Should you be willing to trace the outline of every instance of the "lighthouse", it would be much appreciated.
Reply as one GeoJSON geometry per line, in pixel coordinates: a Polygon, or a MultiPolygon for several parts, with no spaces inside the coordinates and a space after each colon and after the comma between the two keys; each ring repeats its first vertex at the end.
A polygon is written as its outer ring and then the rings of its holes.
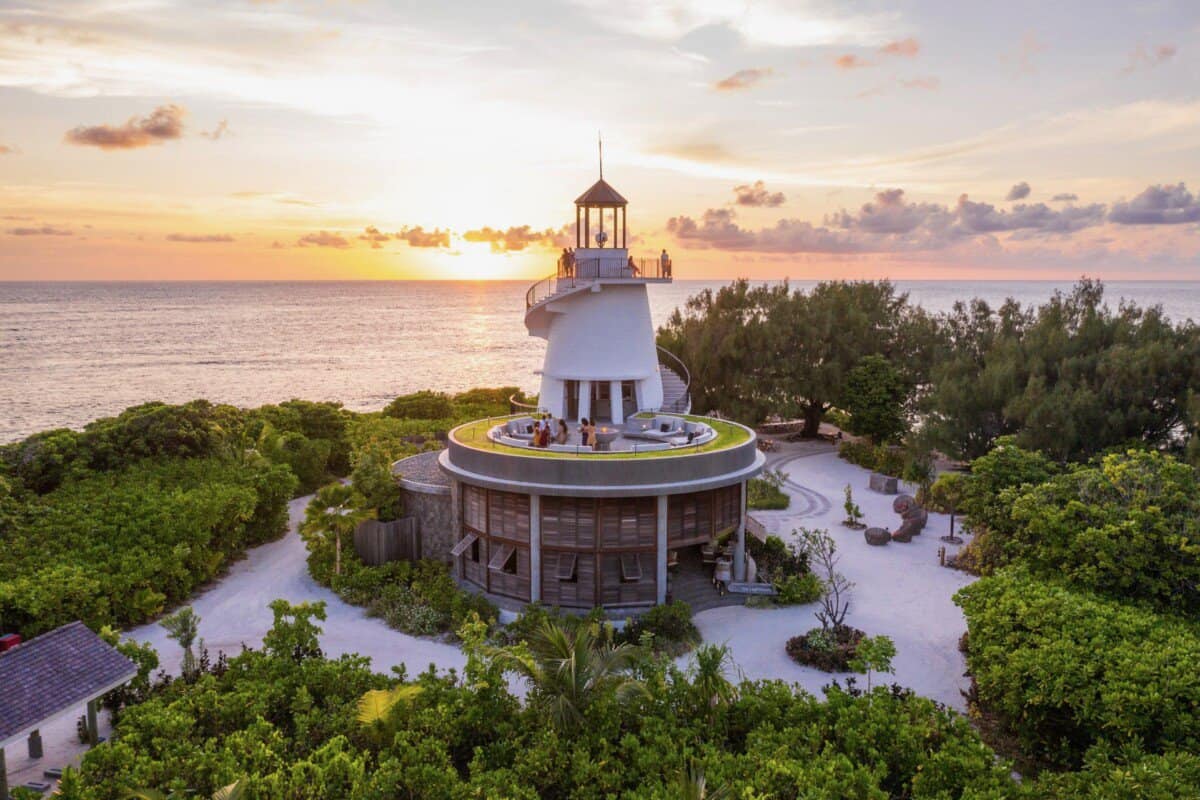
{"type": "Polygon", "coordinates": [[[663,257],[631,258],[628,246],[627,200],[604,179],[602,160],[598,180],[576,199],[576,246],[572,255],[561,257],[554,273],[530,287],[526,297],[525,325],[530,334],[548,341],[541,375],[540,406],[555,418],[574,420],[585,418],[618,425],[634,414],[647,411],[689,412],[685,379],[678,374],[682,367],[660,366],[646,285],[672,282],[671,263],[663,257]]]}

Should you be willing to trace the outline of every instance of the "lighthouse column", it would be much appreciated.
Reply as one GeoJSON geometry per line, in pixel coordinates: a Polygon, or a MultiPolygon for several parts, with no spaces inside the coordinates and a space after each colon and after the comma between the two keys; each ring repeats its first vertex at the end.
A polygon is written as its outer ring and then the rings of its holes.
{"type": "Polygon", "coordinates": [[[591,403],[591,380],[580,380],[578,383],[578,414],[580,419],[589,418],[592,416],[591,403]]]}
{"type": "Polygon", "coordinates": [[[622,381],[618,380],[610,381],[610,404],[612,424],[619,425],[623,423],[622,381]]]}

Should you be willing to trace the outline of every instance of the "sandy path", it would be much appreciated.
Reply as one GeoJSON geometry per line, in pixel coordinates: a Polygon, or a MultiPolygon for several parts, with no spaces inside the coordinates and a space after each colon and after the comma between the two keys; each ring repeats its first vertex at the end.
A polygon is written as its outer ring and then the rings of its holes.
{"type": "MultiPolygon", "coordinates": [[[[792,506],[786,511],[754,512],[769,530],[790,542],[793,528],[826,528],[839,544],[840,570],[856,584],[847,621],[871,635],[886,634],[896,642],[895,675],[884,677],[957,709],[966,708],[960,691],[966,689],[965,664],[956,644],[966,629],[965,619],[950,597],[973,579],[968,574],[940,567],[937,558],[939,537],[949,532],[949,517],[933,513],[924,532],[909,544],[892,543],[884,547],[866,546],[862,533],[841,526],[844,487],[848,482],[868,524],[895,528],[900,518],[891,509],[892,498],[867,489],[868,472],[838,458],[834,452],[798,455],[788,449],[771,457],[769,466],[779,468],[789,476],[783,487],[792,498],[792,506]]],[[[775,609],[727,607],[703,611],[695,619],[706,641],[727,644],[744,676],[754,679],[777,678],[795,682],[814,692],[830,682],[830,674],[794,663],[785,652],[786,640],[820,624],[815,617],[817,603],[805,606],[775,609]]]]}

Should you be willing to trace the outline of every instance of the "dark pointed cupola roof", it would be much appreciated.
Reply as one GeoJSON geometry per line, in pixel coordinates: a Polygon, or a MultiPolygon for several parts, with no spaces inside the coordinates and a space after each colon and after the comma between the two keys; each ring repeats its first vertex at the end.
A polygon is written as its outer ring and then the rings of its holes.
{"type": "Polygon", "coordinates": [[[576,206],[608,207],[627,206],[627,200],[601,177],[585,192],[575,201],[576,206]]]}

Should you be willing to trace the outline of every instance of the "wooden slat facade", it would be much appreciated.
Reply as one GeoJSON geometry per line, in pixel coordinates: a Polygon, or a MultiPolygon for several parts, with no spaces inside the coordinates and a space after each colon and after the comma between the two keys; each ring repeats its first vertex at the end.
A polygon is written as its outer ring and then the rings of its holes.
{"type": "MultiPolygon", "coordinates": [[[[463,577],[491,592],[523,600],[531,598],[531,578],[539,580],[543,604],[570,607],[653,605],[657,597],[657,499],[653,497],[616,498],[606,499],[542,496],[540,503],[541,575],[530,576],[530,496],[463,485],[461,493],[463,535],[476,534],[479,540],[458,558],[463,577]]],[[[668,543],[671,548],[703,543],[736,529],[741,507],[740,484],[711,491],[668,497],[668,543]]]]}

